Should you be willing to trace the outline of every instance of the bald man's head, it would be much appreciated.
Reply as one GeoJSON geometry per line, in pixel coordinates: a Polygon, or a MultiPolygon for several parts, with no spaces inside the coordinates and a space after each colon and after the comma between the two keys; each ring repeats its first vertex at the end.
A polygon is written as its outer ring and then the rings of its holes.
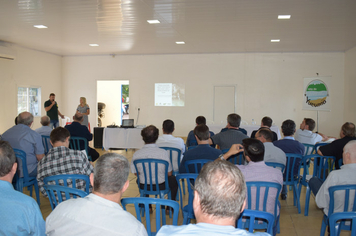
{"type": "Polygon", "coordinates": [[[344,164],[356,163],[356,140],[351,140],[353,141],[349,141],[344,147],[343,152],[343,160],[344,164]]]}
{"type": "Polygon", "coordinates": [[[23,124],[28,126],[32,126],[31,125],[33,121],[33,115],[31,113],[27,112],[23,112],[19,114],[17,120],[18,124],[23,124]]]}

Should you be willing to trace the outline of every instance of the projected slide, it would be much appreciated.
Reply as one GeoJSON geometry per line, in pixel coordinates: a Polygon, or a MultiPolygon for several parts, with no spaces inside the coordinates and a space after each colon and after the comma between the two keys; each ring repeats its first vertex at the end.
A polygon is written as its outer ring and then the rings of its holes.
{"type": "Polygon", "coordinates": [[[183,84],[163,83],[156,83],[155,86],[155,106],[184,106],[185,94],[185,88],[183,84]]]}

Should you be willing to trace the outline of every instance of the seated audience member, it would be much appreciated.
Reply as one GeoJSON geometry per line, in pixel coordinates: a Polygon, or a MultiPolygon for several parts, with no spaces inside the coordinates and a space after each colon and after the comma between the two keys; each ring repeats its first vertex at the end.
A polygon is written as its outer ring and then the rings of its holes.
{"type": "MultiPolygon", "coordinates": [[[[186,173],[186,170],[184,165],[186,161],[192,160],[203,159],[209,159],[214,161],[218,158],[220,154],[222,154],[221,150],[213,148],[209,146],[209,137],[210,139],[209,128],[204,124],[200,124],[195,127],[194,131],[195,137],[198,143],[198,145],[196,148],[189,150],[185,153],[180,165],[179,170],[180,173],[186,173]]],[[[192,174],[193,172],[193,166],[191,172],[192,174]]]]}
{"type": "Polygon", "coordinates": [[[236,166],[229,162],[221,160],[216,161],[205,164],[195,182],[194,191],[193,209],[197,224],[193,224],[178,226],[164,225],[157,234],[157,236],[163,236],[168,235],[172,236],[181,235],[200,235],[204,236],[221,235],[270,235],[266,233],[250,233],[242,229],[235,228],[236,221],[241,213],[244,209],[246,202],[246,186],[245,181],[241,172],[236,166]]]}
{"type": "MultiPolygon", "coordinates": [[[[56,127],[51,133],[50,137],[50,141],[53,147],[48,153],[38,164],[38,170],[37,177],[38,183],[40,190],[44,196],[47,196],[46,192],[43,187],[44,185],[43,179],[46,177],[51,176],[63,174],[73,174],[90,175],[93,171],[93,166],[89,163],[88,159],[82,151],[76,150],[72,150],[68,148],[69,144],[70,134],[68,130],[62,127],[56,127]]],[[[86,182],[82,180],[78,180],[76,184],[76,188],[85,191],[86,182]]]]}
{"type": "Polygon", "coordinates": [[[90,175],[90,180],[93,187],[93,193],[89,194],[87,197],[67,200],[58,205],[46,219],[46,234],[52,236],[61,235],[72,236],[82,235],[131,236],[146,236],[147,232],[143,225],[133,216],[128,212],[123,210],[120,204],[121,199],[123,194],[129,186],[128,176],[129,174],[129,165],[128,161],[125,157],[115,153],[106,153],[99,158],[95,164],[94,173],[90,175]]]}
{"type": "MultiPolygon", "coordinates": [[[[176,180],[175,176],[172,175],[172,164],[171,164],[168,152],[163,149],[159,148],[156,144],[157,138],[158,140],[159,130],[155,126],[151,125],[146,127],[141,131],[141,135],[145,144],[142,149],[139,150],[134,153],[131,164],[131,172],[136,175],[138,174],[140,178],[140,188],[143,189],[144,187],[144,183],[145,177],[143,172],[142,165],[139,165],[139,173],[137,173],[133,163],[135,160],[146,159],[155,159],[167,161],[169,163],[168,172],[168,177],[169,187],[171,190],[171,194],[172,200],[175,200],[178,188],[178,184],[176,180]]],[[[165,170],[163,165],[159,165],[158,176],[158,181],[160,189],[165,189],[165,170]]]]}
{"type": "Polygon", "coordinates": [[[300,129],[297,130],[295,134],[295,139],[301,143],[309,144],[314,145],[319,142],[324,141],[325,141],[329,138],[328,137],[320,133],[313,133],[312,131],[314,130],[315,126],[315,122],[313,119],[309,118],[304,118],[303,122],[300,125],[300,129]]]}
{"type": "Polygon", "coordinates": [[[14,151],[8,142],[4,141],[0,141],[0,210],[0,218],[1,224],[0,231],[0,235],[34,235],[45,236],[45,224],[39,207],[36,201],[33,198],[13,189],[12,181],[17,169],[16,157],[14,151]]]}
{"type": "MultiPolygon", "coordinates": [[[[75,114],[73,117],[73,122],[70,124],[65,126],[64,128],[65,128],[70,132],[70,136],[73,137],[81,137],[87,139],[88,142],[92,140],[93,136],[89,131],[87,127],[80,124],[83,120],[83,115],[79,114],[75,114]]],[[[91,156],[93,163],[99,157],[99,153],[94,149],[90,147],[89,148],[89,143],[88,145],[88,155],[91,156]]],[[[84,144],[81,144],[81,150],[84,150],[84,144]]]]}
{"type": "Polygon", "coordinates": [[[241,117],[237,114],[233,113],[228,115],[227,120],[227,126],[228,130],[214,135],[214,136],[209,139],[209,144],[218,144],[221,150],[228,149],[234,144],[241,144],[243,139],[248,138],[248,136],[239,131],[240,121],[241,123],[241,117]]]}
{"type": "MultiPolygon", "coordinates": [[[[157,146],[160,147],[169,147],[176,148],[181,150],[181,158],[180,156],[181,160],[186,149],[183,138],[175,137],[171,134],[174,132],[175,128],[174,122],[171,120],[165,120],[162,125],[163,135],[160,136],[156,142],[157,146]]],[[[174,171],[178,171],[179,166],[175,163],[177,163],[177,159],[174,159],[178,157],[173,156],[173,163],[172,163],[174,171]]]]}
{"type": "Polygon", "coordinates": [[[258,130],[254,130],[251,135],[251,138],[255,138],[256,133],[260,130],[263,129],[267,129],[271,131],[272,133],[272,141],[270,142],[273,142],[279,139],[278,138],[278,137],[276,133],[269,128],[272,126],[273,121],[270,117],[266,116],[262,118],[261,122],[261,126],[258,130]]]}
{"type": "MultiPolygon", "coordinates": [[[[286,153],[290,153],[304,155],[305,148],[304,145],[294,139],[294,134],[296,131],[296,126],[294,121],[290,120],[286,120],[282,123],[282,127],[281,127],[283,135],[284,135],[284,139],[278,140],[272,143],[276,146],[286,153]]],[[[293,173],[294,176],[298,174],[299,164],[300,164],[300,160],[299,160],[295,162],[293,173]]],[[[282,190],[282,194],[281,196],[284,201],[287,197],[287,193],[288,191],[286,186],[284,185],[282,190]]],[[[293,160],[291,160],[289,164],[291,168],[293,164],[293,160]]],[[[284,177],[285,179],[285,175],[284,173],[284,177]]],[[[287,170],[287,165],[286,168],[287,170]]]]}
{"type": "Polygon", "coordinates": [[[271,131],[267,129],[258,129],[260,130],[256,133],[255,138],[259,140],[263,143],[265,149],[264,156],[264,161],[267,162],[272,162],[279,163],[285,165],[286,165],[286,154],[279,148],[273,145],[272,140],[273,136],[271,131]]]}
{"type": "MultiPolygon", "coordinates": [[[[191,130],[188,135],[187,138],[186,142],[186,146],[187,148],[191,146],[197,146],[197,140],[196,138],[193,130],[191,130]]],[[[206,125],[206,118],[203,116],[198,116],[196,119],[196,126],[203,124],[206,125]]],[[[212,131],[209,131],[210,135],[211,138],[214,134],[212,131]]],[[[214,145],[211,146],[214,147],[214,145]]]]}
{"type": "MultiPolygon", "coordinates": [[[[335,170],[331,171],[327,178],[324,182],[316,177],[311,178],[309,182],[309,186],[313,193],[316,197],[315,199],[316,203],[319,208],[323,208],[324,213],[327,215],[329,210],[329,204],[330,198],[328,188],[334,186],[343,185],[356,184],[356,140],[352,140],[347,143],[344,147],[343,156],[343,161],[344,165],[339,170],[335,170]]],[[[334,196],[334,212],[343,212],[344,206],[344,193],[336,192],[334,196]]]]}
{"type": "Polygon", "coordinates": [[[332,156],[336,157],[336,159],[335,163],[336,169],[340,168],[339,164],[339,160],[342,159],[343,155],[343,149],[346,144],[350,141],[352,140],[356,140],[355,133],[355,126],[354,124],[350,122],[346,122],[341,128],[340,135],[340,139],[338,139],[327,145],[319,147],[318,154],[324,156],[332,156]]]}
{"type": "MultiPolygon", "coordinates": [[[[30,128],[33,122],[33,115],[28,112],[23,112],[18,115],[17,121],[18,119],[18,125],[16,125],[7,130],[2,136],[2,140],[9,142],[12,148],[23,150],[26,154],[27,167],[28,171],[30,177],[36,177],[37,173],[37,165],[38,161],[44,157],[44,148],[42,142],[42,136],[30,128]]],[[[20,176],[22,176],[22,168],[18,168],[20,169],[20,176]]]]}
{"type": "MultiPolygon", "coordinates": [[[[241,120],[241,116],[240,118],[240,121],[238,127],[236,127],[236,131],[237,130],[241,132],[246,135],[247,135],[247,130],[243,128],[240,127],[241,120]]],[[[229,130],[229,126],[228,125],[224,128],[222,128],[220,132],[224,132],[228,130],[229,130]]]]}
{"type": "Polygon", "coordinates": [[[53,129],[49,126],[50,124],[50,118],[47,116],[42,116],[41,119],[40,124],[41,122],[42,127],[39,128],[35,130],[35,131],[41,135],[48,136],[50,136],[50,134],[53,129]]]}

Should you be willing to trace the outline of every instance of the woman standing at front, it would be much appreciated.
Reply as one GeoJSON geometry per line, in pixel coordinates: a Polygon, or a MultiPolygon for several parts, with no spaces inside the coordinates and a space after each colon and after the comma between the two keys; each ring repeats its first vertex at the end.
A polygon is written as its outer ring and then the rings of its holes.
{"type": "Polygon", "coordinates": [[[86,125],[84,126],[88,127],[88,116],[90,113],[90,109],[86,102],[86,98],[84,97],[80,97],[80,103],[77,108],[77,114],[79,114],[83,115],[83,120],[82,125],[86,125]]]}

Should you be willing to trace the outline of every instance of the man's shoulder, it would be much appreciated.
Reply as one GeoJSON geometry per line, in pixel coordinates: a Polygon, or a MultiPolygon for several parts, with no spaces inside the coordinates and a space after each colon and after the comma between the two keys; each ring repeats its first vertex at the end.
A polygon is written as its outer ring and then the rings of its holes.
{"type": "Polygon", "coordinates": [[[45,106],[49,104],[50,106],[51,102],[52,101],[49,100],[45,101],[44,106],[45,104],[45,106]]]}

